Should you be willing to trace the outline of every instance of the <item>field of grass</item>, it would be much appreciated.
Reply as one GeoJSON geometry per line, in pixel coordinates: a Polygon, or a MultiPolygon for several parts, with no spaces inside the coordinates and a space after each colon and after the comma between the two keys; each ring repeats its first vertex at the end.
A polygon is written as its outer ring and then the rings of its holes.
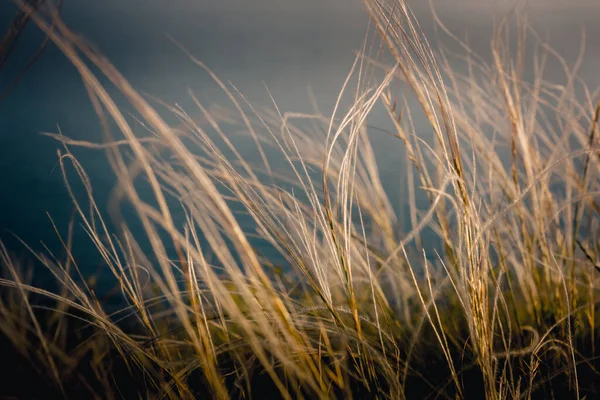
{"type": "MultiPolygon", "coordinates": [[[[73,231],[59,232],[64,248],[37,254],[35,269],[46,268],[58,284],[54,292],[31,284],[29,271],[1,245],[0,337],[2,381],[0,395],[9,398],[308,398],[470,398],[474,399],[597,398],[600,387],[598,351],[600,293],[596,286],[600,278],[599,203],[598,92],[588,88],[569,65],[523,21],[507,19],[500,23],[491,42],[492,62],[486,62],[455,37],[462,54],[434,52],[403,0],[365,0],[374,32],[366,37],[339,97],[352,98],[350,106],[337,105],[333,115],[290,113],[249,104],[241,93],[212,75],[231,99],[230,110],[210,108],[194,99],[205,123],[200,124],[181,108],[142,95],[101,55],[59,21],[39,12],[33,19],[71,61],[83,79],[107,136],[104,144],[77,141],[57,133],[52,136],[63,145],[58,162],[67,186],[85,184],[89,198],[72,197],[77,212],[72,224],[82,224],[118,285],[113,293],[124,305],[115,313],[70,253],[73,231]],[[93,198],[92,185],[81,165],[69,150],[76,145],[105,151],[119,182],[112,217],[119,231],[111,231],[93,198]],[[371,139],[381,134],[403,145],[396,164],[406,175],[402,214],[397,210],[381,177],[371,139]],[[243,131],[261,157],[255,165],[244,159],[227,129],[243,131]],[[389,116],[389,129],[372,131],[366,120],[375,107],[383,107],[389,116]],[[118,214],[122,204],[134,210],[145,235],[129,229],[118,214]],[[543,78],[548,63],[564,65],[565,83],[559,84],[543,78]],[[110,82],[128,102],[128,111],[120,109],[102,82],[110,82]],[[166,111],[181,121],[175,129],[160,116],[166,111]],[[466,74],[453,71],[451,59],[463,63],[466,74]],[[140,195],[140,184],[151,189],[152,199],[140,195]],[[147,135],[134,134],[134,126],[143,126],[147,135]],[[64,260],[50,252],[66,252],[64,260]],[[76,172],[79,182],[66,178],[76,172]]],[[[212,72],[190,54],[201,70],[212,72]]]]}

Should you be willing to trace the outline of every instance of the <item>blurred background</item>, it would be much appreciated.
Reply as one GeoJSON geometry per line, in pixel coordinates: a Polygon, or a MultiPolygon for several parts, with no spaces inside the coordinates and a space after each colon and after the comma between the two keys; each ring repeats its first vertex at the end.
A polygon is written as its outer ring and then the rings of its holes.
{"type": "MultiPolygon", "coordinates": [[[[191,89],[205,104],[225,102],[225,96],[202,69],[191,62],[169,37],[177,40],[225,81],[231,81],[252,103],[269,105],[265,84],[283,110],[310,111],[308,88],[312,90],[324,110],[330,110],[368,28],[367,12],[359,0],[65,0],[60,13],[69,27],[94,43],[137,88],[172,103],[177,102],[193,113],[187,90],[191,89]]],[[[58,143],[39,133],[60,131],[74,139],[101,140],[99,124],[77,72],[54,45],[50,44],[14,88],[0,99],[0,239],[16,254],[26,254],[15,235],[38,250],[44,242],[53,250],[59,245],[48,216],[52,217],[64,234],[73,208],[57,165],[58,143]]],[[[530,22],[571,64],[576,59],[584,29],[586,34],[586,55],[579,73],[592,88],[599,84],[598,71],[600,56],[600,0],[530,0],[525,2],[530,22]]],[[[437,15],[457,37],[467,40],[475,50],[487,56],[494,25],[515,2],[486,0],[433,0],[437,15]]],[[[0,67],[0,95],[27,65],[45,38],[32,22],[22,30],[9,59],[0,67]]],[[[98,204],[104,206],[115,180],[101,151],[73,149],[91,177],[98,204]]],[[[442,43],[449,41],[435,26],[428,0],[409,0],[429,40],[435,45],[437,33],[442,43]]],[[[398,153],[379,144],[380,165],[384,179],[393,179],[404,162],[398,159],[398,153]]],[[[19,8],[10,0],[0,0],[0,39],[9,29],[19,8]]],[[[92,267],[96,264],[91,246],[83,244],[75,250],[92,267]]],[[[547,76],[560,78],[560,65],[553,60],[547,76]]],[[[369,123],[378,125],[376,114],[369,123]]]]}

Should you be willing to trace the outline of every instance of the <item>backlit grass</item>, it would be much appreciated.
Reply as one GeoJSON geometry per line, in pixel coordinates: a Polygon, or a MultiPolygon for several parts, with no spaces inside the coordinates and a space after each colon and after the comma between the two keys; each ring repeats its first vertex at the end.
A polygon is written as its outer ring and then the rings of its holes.
{"type": "Polygon", "coordinates": [[[55,276],[59,290],[52,292],[30,285],[24,269],[2,246],[0,258],[5,274],[0,305],[2,348],[9,348],[5,393],[23,397],[116,398],[430,398],[593,398],[597,396],[598,280],[598,114],[597,95],[565,64],[566,84],[545,81],[544,65],[564,61],[524,23],[513,26],[509,18],[499,26],[491,42],[492,58],[488,63],[462,43],[463,55],[434,52],[404,1],[365,0],[376,34],[367,36],[344,85],[333,115],[287,113],[273,105],[259,109],[190,54],[190,59],[219,83],[231,99],[230,110],[216,113],[192,96],[198,110],[187,110],[142,96],[109,62],[58,21],[39,13],[33,19],[78,69],[105,130],[106,144],[76,141],[60,133],[49,134],[63,144],[59,164],[77,211],[74,222],[83,225],[117,284],[114,294],[125,306],[113,314],[71,253],[71,231],[60,232],[67,258],[38,253],[37,261],[55,276]],[[70,150],[72,146],[103,147],[119,181],[112,209],[118,232],[110,231],[92,196],[92,183],[70,150]],[[371,139],[379,135],[396,138],[402,150],[392,156],[406,176],[402,212],[393,206],[390,183],[382,181],[371,139]],[[244,132],[260,156],[258,163],[249,163],[231,137],[232,130],[244,132]],[[389,117],[389,128],[374,130],[366,122],[374,107],[383,107],[389,117]],[[98,79],[101,72],[128,102],[128,111],[121,110],[98,79]],[[144,232],[130,230],[118,211],[123,203],[133,210],[144,232]],[[71,189],[73,172],[88,191],[87,199],[78,198],[71,189]],[[452,69],[451,56],[466,65],[464,75],[452,69]],[[160,115],[167,111],[181,122],[171,127],[160,115]],[[517,32],[518,47],[511,47],[508,32],[517,32]],[[523,78],[529,64],[536,73],[532,79],[523,78]],[[144,137],[134,133],[134,125],[147,129],[144,137]],[[32,385],[16,384],[19,375],[32,385]],[[142,183],[151,196],[139,194],[142,183]],[[340,99],[353,99],[347,108],[340,99]],[[203,123],[189,115],[200,113],[203,123]]]}

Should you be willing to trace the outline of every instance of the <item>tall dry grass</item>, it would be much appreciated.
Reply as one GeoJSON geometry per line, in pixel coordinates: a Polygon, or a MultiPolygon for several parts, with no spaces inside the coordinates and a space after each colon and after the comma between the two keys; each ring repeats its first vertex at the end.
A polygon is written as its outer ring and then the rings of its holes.
{"type": "Polygon", "coordinates": [[[205,123],[201,124],[184,109],[142,96],[102,55],[68,29],[52,12],[34,14],[34,21],[72,62],[84,81],[107,137],[105,145],[73,140],[60,134],[49,134],[63,144],[58,160],[81,223],[116,281],[126,307],[111,314],[70,252],[71,229],[62,241],[68,256],[63,262],[49,254],[36,256],[60,284],[56,293],[32,286],[6,248],[0,249],[5,272],[0,328],[15,356],[34,365],[21,373],[43,378],[46,389],[68,396],[85,394],[95,398],[172,398],[265,396],[288,398],[370,397],[529,398],[558,396],[593,397],[596,372],[598,249],[598,98],[576,74],[578,63],[572,68],[522,20],[517,24],[516,47],[511,47],[512,23],[508,17],[498,26],[492,42],[492,63],[485,61],[456,38],[463,55],[434,52],[404,1],[365,0],[377,36],[367,36],[345,83],[333,115],[285,113],[276,106],[257,108],[190,54],[190,59],[217,81],[232,102],[228,119],[212,111],[190,93],[205,123]],[[386,109],[391,129],[405,149],[396,157],[408,180],[407,218],[397,214],[378,167],[367,119],[378,103],[386,109]],[[118,232],[111,231],[93,198],[91,182],[70,146],[103,147],[119,182],[112,205],[118,232]],[[231,114],[261,156],[258,165],[247,162],[231,137],[231,114]],[[131,206],[143,228],[143,236],[118,218],[121,203],[131,206]],[[102,83],[99,74],[117,88],[136,116],[129,119],[102,83]],[[544,80],[544,69],[550,61],[564,65],[565,85],[544,80]],[[87,199],[77,199],[67,176],[73,170],[87,189],[87,199]],[[173,114],[181,121],[177,128],[166,123],[159,111],[173,114]],[[467,67],[464,75],[451,68],[453,57],[467,67]],[[147,130],[145,138],[133,133],[136,122],[147,130]],[[428,199],[427,209],[417,206],[419,193],[428,199]],[[140,194],[140,181],[150,189],[152,197],[140,194]],[[533,67],[534,79],[524,78],[528,62],[533,67]],[[427,121],[427,128],[415,126],[416,117],[427,121]],[[344,109],[341,99],[351,97],[351,105],[344,109]],[[252,223],[241,225],[240,211],[252,223]],[[271,250],[263,256],[256,244],[271,250]],[[284,260],[284,270],[275,265],[276,260],[284,260]]]}

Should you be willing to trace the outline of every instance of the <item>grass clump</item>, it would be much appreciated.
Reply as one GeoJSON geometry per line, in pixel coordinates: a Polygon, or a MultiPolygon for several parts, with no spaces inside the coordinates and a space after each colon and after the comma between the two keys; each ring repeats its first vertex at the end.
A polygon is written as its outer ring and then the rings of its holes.
{"type": "Polygon", "coordinates": [[[341,92],[353,100],[344,110],[341,93],[333,115],[284,113],[276,106],[259,110],[190,55],[229,94],[235,121],[211,110],[191,95],[205,123],[201,125],[183,109],[141,96],[109,62],[57,19],[35,14],[33,20],[68,57],[81,75],[106,132],[106,145],[77,141],[60,134],[50,134],[65,145],[58,158],[81,223],[113,276],[126,307],[111,313],[71,255],[71,233],[64,240],[65,261],[38,253],[38,259],[57,279],[59,290],[52,292],[29,284],[18,263],[2,247],[3,291],[0,307],[2,338],[18,362],[12,373],[36,382],[35,387],[7,386],[1,390],[13,395],[112,398],[280,397],[285,398],[592,398],[596,392],[598,322],[598,205],[597,98],[567,66],[565,85],[547,83],[542,72],[550,56],[564,62],[523,23],[519,24],[516,51],[510,49],[508,20],[500,24],[492,42],[492,63],[486,63],[462,43],[467,74],[461,75],[450,68],[449,53],[434,53],[404,1],[364,1],[380,40],[367,36],[341,92]],[[389,133],[403,146],[396,157],[408,180],[405,224],[381,178],[367,118],[378,104],[389,115],[389,133]],[[69,149],[73,146],[104,147],[119,182],[112,211],[117,232],[111,231],[93,199],[90,179],[69,149]],[[102,74],[125,98],[147,135],[141,138],[96,74],[102,74]],[[249,165],[228,132],[242,129],[260,155],[261,165],[249,165]],[[141,236],[119,218],[121,204],[130,206],[144,231],[141,236]],[[524,79],[527,44],[534,35],[534,79],[524,79]],[[74,193],[67,173],[74,170],[87,191],[86,206],[74,193]],[[179,118],[177,128],[166,123],[158,108],[179,118]],[[427,135],[416,129],[416,118],[427,122],[427,135]],[[418,195],[428,203],[425,211],[416,206],[418,195]],[[141,184],[152,196],[141,195],[141,184]]]}

